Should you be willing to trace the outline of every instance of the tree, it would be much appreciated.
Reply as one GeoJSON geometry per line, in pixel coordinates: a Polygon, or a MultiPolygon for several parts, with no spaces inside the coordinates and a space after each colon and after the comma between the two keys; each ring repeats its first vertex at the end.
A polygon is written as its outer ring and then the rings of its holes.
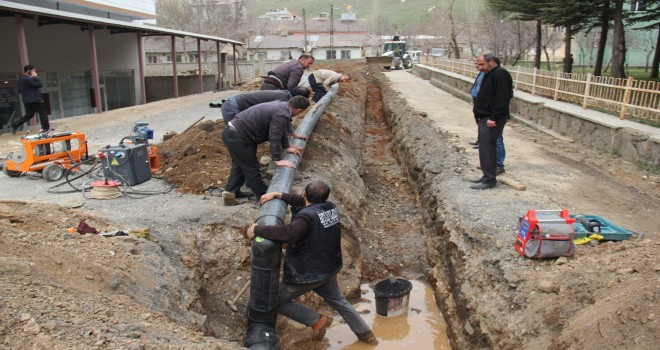
{"type": "Polygon", "coordinates": [[[647,30],[658,29],[658,32],[655,47],[655,52],[652,64],[651,65],[651,71],[650,78],[658,78],[660,62],[660,1],[655,1],[647,1],[645,9],[634,9],[639,11],[633,12],[628,20],[628,23],[639,26],[634,29],[637,30],[647,30]]]}
{"type": "Polygon", "coordinates": [[[571,52],[571,46],[572,38],[575,33],[583,28],[588,24],[588,20],[593,16],[593,5],[595,0],[549,0],[544,3],[543,7],[539,10],[541,20],[547,23],[564,28],[564,38],[565,50],[563,66],[563,71],[570,74],[572,71],[573,58],[571,52]]]}
{"type": "Polygon", "coordinates": [[[617,78],[625,78],[625,54],[626,50],[625,37],[625,31],[623,21],[623,4],[624,0],[615,0],[613,18],[614,22],[612,50],[612,77],[617,78]]]}
{"type": "Polygon", "coordinates": [[[492,10],[496,12],[513,15],[512,19],[522,21],[535,21],[536,44],[535,51],[534,66],[538,69],[540,69],[541,62],[542,40],[542,27],[543,23],[540,19],[540,9],[549,1],[543,0],[536,1],[528,0],[488,0],[488,7],[492,10]]]}

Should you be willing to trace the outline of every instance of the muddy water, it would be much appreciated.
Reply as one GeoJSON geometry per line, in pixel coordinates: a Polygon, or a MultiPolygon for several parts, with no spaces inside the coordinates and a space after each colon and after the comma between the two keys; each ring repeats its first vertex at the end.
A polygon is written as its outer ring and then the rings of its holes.
{"type": "Polygon", "coordinates": [[[441,313],[437,307],[432,289],[422,282],[412,280],[413,288],[411,292],[407,312],[397,317],[386,317],[377,315],[375,297],[373,291],[367,283],[361,286],[363,296],[354,306],[362,315],[363,319],[371,326],[379,341],[379,345],[375,347],[360,342],[341,318],[335,319],[335,323],[329,328],[326,334],[326,339],[329,343],[328,349],[344,349],[349,350],[372,349],[426,349],[447,350],[451,349],[446,334],[446,325],[441,313]]]}

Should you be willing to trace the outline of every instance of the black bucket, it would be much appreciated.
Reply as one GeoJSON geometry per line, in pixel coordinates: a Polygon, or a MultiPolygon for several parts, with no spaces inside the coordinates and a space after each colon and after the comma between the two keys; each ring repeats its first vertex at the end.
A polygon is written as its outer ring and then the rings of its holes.
{"type": "Polygon", "coordinates": [[[397,316],[406,313],[409,302],[409,296],[412,289],[412,283],[404,279],[391,277],[377,283],[374,288],[376,303],[376,311],[378,315],[389,317],[397,316]]]}

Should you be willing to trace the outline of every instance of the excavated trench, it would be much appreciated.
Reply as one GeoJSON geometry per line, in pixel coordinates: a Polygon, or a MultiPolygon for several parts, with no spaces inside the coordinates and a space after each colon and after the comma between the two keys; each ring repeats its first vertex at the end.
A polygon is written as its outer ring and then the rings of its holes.
{"type": "MultiPolygon", "coordinates": [[[[440,215],[443,203],[428,188],[429,176],[418,163],[427,155],[424,150],[412,145],[421,137],[400,128],[401,120],[421,119],[390,91],[376,67],[364,67],[348,87],[344,87],[319,121],[308,144],[299,170],[303,180],[291,190],[300,193],[303,185],[310,179],[321,179],[329,183],[333,191],[331,199],[336,202],[342,214],[344,267],[339,277],[340,287],[374,331],[381,342],[378,349],[425,348],[441,349],[462,348],[459,344],[481,344],[477,335],[472,339],[459,339],[454,329],[462,326],[468,311],[461,307],[452,284],[453,265],[445,262],[450,259],[454,263],[461,260],[452,256],[451,244],[444,241],[442,233],[447,229],[440,215]],[[393,276],[413,281],[413,288],[407,313],[397,317],[376,316],[373,287],[378,281],[393,276]]],[[[231,313],[224,303],[235,295],[249,277],[249,244],[235,240],[256,215],[259,206],[244,204],[226,224],[209,226],[183,244],[196,252],[190,256],[190,285],[195,287],[199,298],[190,307],[205,316],[201,319],[205,334],[242,344],[247,324],[244,311],[249,299],[248,293],[237,301],[238,313],[231,313]]],[[[336,314],[336,321],[328,331],[324,342],[312,343],[304,327],[283,317],[278,318],[277,331],[282,349],[357,349],[363,346],[336,314]]],[[[300,300],[324,313],[332,313],[318,297],[309,294],[300,300]]],[[[421,122],[418,127],[428,131],[421,122]]]]}

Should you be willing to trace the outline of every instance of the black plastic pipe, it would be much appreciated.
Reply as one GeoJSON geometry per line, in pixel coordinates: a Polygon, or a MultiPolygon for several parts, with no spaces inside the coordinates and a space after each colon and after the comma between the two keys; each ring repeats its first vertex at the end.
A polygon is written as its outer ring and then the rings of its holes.
{"type": "MultiPolygon", "coordinates": [[[[279,349],[279,343],[275,330],[277,315],[278,294],[281,259],[282,243],[278,241],[273,241],[260,237],[255,237],[252,242],[250,298],[247,312],[248,320],[248,328],[245,342],[245,346],[252,350],[266,350],[279,349]]],[[[304,135],[309,139],[316,124],[338,90],[338,84],[334,84],[325,96],[314,105],[296,129],[296,133],[304,135]]],[[[262,205],[256,223],[260,225],[278,225],[283,224],[288,206],[282,200],[276,199],[262,205]]],[[[275,172],[268,188],[268,192],[278,192],[289,193],[295,176],[296,169],[285,167],[278,167],[275,172]]],[[[287,153],[282,160],[288,160],[298,167],[302,156],[287,153]]],[[[299,139],[292,139],[290,143],[300,147],[304,150],[307,142],[299,139]]]]}

